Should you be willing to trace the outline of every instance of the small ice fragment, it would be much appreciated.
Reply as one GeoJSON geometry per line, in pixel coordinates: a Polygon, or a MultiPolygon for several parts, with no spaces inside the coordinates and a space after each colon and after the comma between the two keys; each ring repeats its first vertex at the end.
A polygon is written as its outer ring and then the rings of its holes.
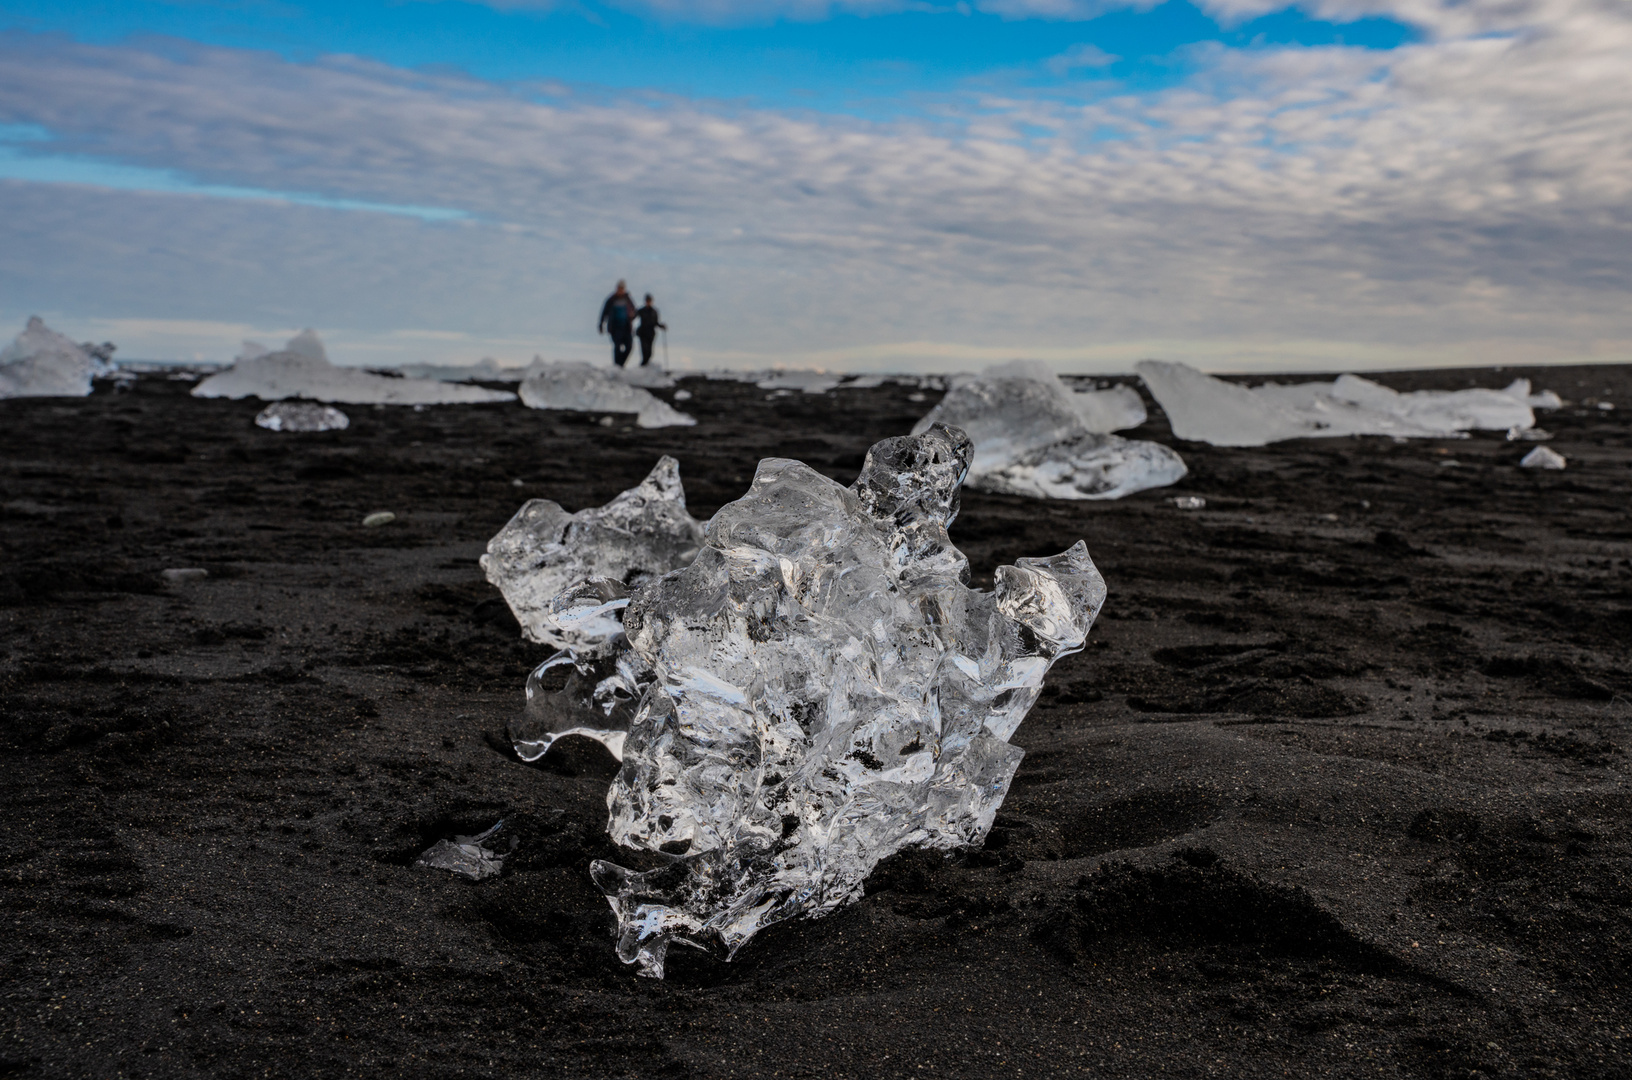
{"type": "Polygon", "coordinates": [[[13,342],[0,351],[0,398],[52,396],[85,396],[91,393],[93,377],[109,374],[112,369],[104,360],[87,352],[84,348],[46,326],[38,316],[33,316],[13,342]]]}
{"type": "Polygon", "coordinates": [[[489,542],[480,563],[489,581],[498,587],[529,640],[598,657],[608,651],[621,631],[621,622],[586,614],[587,609],[573,608],[569,616],[551,610],[556,601],[587,581],[608,582],[603,588],[628,590],[689,563],[703,543],[703,525],[688,514],[677,460],[664,455],[638,487],[627,490],[605,505],[570,514],[550,499],[529,500],[489,542]]]}
{"type": "Polygon", "coordinates": [[[675,391],[673,395],[674,400],[681,401],[690,400],[693,396],[691,391],[682,388],[675,391]]]}
{"type": "Polygon", "coordinates": [[[349,427],[349,419],[346,414],[333,407],[310,402],[280,401],[267,405],[255,418],[255,424],[264,429],[280,432],[313,432],[343,430],[349,427]]]}
{"type": "MultiPolygon", "coordinates": [[[[959,379],[936,406],[912,428],[915,435],[940,422],[964,430],[975,444],[968,485],[971,489],[1044,498],[1075,499],[1116,499],[1135,492],[1171,484],[1186,475],[1186,467],[1174,451],[1159,444],[1095,432],[1088,427],[1076,399],[1086,396],[1073,394],[1046,365],[1034,362],[1017,362],[990,367],[978,377],[959,379]]],[[[1129,408],[1125,395],[1113,394],[1112,405],[1096,406],[1103,423],[1117,410],[1129,408]]]]}
{"type": "Polygon", "coordinates": [[[788,918],[821,916],[861,897],[863,881],[880,860],[906,847],[951,850],[983,841],[1023,754],[1009,739],[1040,695],[1045,674],[1054,661],[1080,650],[1105,598],[1105,586],[1081,541],[1059,555],[997,568],[994,593],[967,588],[968,561],[947,536],[975,449],[964,432],[938,424],[922,434],[874,444],[858,479],[846,488],[796,460],[763,459],[748,494],[716,513],[695,561],[635,589],[623,614],[627,654],[652,672],[630,722],[621,769],[609,795],[611,839],[663,863],[643,872],[596,860],[590,870],[619,920],[618,956],[648,977],[661,977],[671,941],[702,947],[728,960],[761,929],[788,918]]]}
{"type": "Polygon", "coordinates": [[[1528,429],[1510,428],[1507,433],[1506,437],[1508,441],[1526,441],[1537,442],[1548,441],[1554,437],[1552,433],[1538,427],[1533,427],[1528,429]]]}
{"type": "Polygon", "coordinates": [[[207,570],[202,568],[174,568],[161,571],[161,575],[168,584],[185,584],[204,580],[209,576],[207,570]]]}
{"type": "Polygon", "coordinates": [[[1600,411],[1613,411],[1615,407],[1613,403],[1605,401],[1599,401],[1596,406],[1600,411]]]}
{"type": "Polygon", "coordinates": [[[396,521],[396,516],[393,512],[385,511],[369,513],[362,520],[362,525],[367,528],[378,528],[396,521]]]}
{"type": "Polygon", "coordinates": [[[1567,462],[1565,457],[1548,447],[1544,446],[1537,446],[1522,458],[1520,462],[1521,467],[1548,470],[1562,470],[1566,468],[1567,462]]]}
{"type": "Polygon", "coordinates": [[[921,392],[915,392],[908,395],[907,400],[916,403],[920,403],[927,400],[927,395],[921,392]]]}
{"type": "Polygon", "coordinates": [[[308,329],[293,337],[280,352],[255,352],[262,347],[248,341],[232,367],[204,379],[192,390],[194,397],[239,399],[251,396],[270,401],[301,397],[331,403],[412,405],[511,401],[516,396],[508,392],[427,380],[392,377],[331,364],[317,333],[308,329]]]}
{"type": "Polygon", "coordinates": [[[501,854],[492,849],[491,841],[503,830],[504,824],[502,820],[487,830],[474,836],[457,836],[439,841],[420,855],[415,864],[449,871],[477,881],[493,876],[500,872],[507,853],[501,854]]]}
{"type": "MultiPolygon", "coordinates": [[[[609,369],[600,369],[585,363],[550,363],[536,361],[518,390],[522,403],[533,409],[552,409],[585,412],[636,413],[636,424],[643,428],[695,425],[696,419],[672,407],[646,390],[630,384],[628,375],[621,378],[609,369]]],[[[610,418],[602,422],[610,426],[610,418]]]]}
{"type": "Polygon", "coordinates": [[[807,394],[821,394],[831,391],[839,386],[842,376],[821,371],[807,370],[772,371],[757,381],[756,386],[761,389],[778,390],[791,392],[798,391],[807,394]]]}
{"type": "Polygon", "coordinates": [[[1199,510],[1206,508],[1207,502],[1204,497],[1191,495],[1175,496],[1172,501],[1176,508],[1183,510],[1199,510]]]}
{"type": "Polygon", "coordinates": [[[519,478],[516,478],[511,481],[512,486],[518,488],[523,487],[525,482],[519,478]]]}

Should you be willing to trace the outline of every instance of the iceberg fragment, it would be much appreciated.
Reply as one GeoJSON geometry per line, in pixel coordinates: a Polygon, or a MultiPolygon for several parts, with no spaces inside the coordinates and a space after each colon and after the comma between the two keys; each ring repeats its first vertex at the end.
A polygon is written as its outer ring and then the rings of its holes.
{"type": "Polygon", "coordinates": [[[635,589],[623,613],[627,648],[652,676],[633,714],[619,773],[608,796],[611,838],[662,863],[644,872],[597,860],[590,871],[618,917],[619,957],[660,978],[671,941],[699,947],[729,959],[762,928],[795,916],[817,917],[861,897],[863,880],[880,860],[908,846],[947,850],[983,841],[1023,753],[1007,741],[1040,695],[1044,674],[1057,659],[1081,649],[1105,596],[1105,585],[1081,542],[1056,557],[1023,559],[997,570],[995,593],[967,588],[968,562],[947,535],[975,449],[964,432],[938,424],[920,434],[874,444],[855,483],[846,488],[796,460],[764,459],[746,496],[720,509],[694,562],[635,589]]]}
{"type": "Polygon", "coordinates": [[[1105,434],[1137,427],[1145,423],[1148,416],[1143,399],[1132,386],[1118,385],[1104,390],[1080,390],[1072,393],[1072,403],[1090,432],[1105,434]]]}
{"type": "MultiPolygon", "coordinates": [[[[1142,490],[1170,485],[1188,472],[1181,458],[1167,446],[1096,432],[1088,427],[1072,393],[1047,366],[1033,361],[991,367],[977,377],[957,381],[935,408],[913,427],[917,435],[939,422],[963,429],[975,444],[968,486],[976,490],[1057,499],[1115,499],[1142,490]]],[[[1099,410],[1127,409],[1126,398],[1117,394],[1120,405],[1099,410]]]]}
{"type": "Polygon", "coordinates": [[[565,362],[550,364],[536,364],[519,387],[520,400],[530,408],[593,412],[635,413],[637,425],[643,428],[695,425],[696,419],[677,410],[645,390],[615,375],[609,370],[578,362],[565,362]]]}
{"type": "Polygon", "coordinates": [[[550,499],[533,499],[524,504],[488,544],[480,564],[489,581],[500,590],[528,640],[574,650],[586,657],[607,655],[623,632],[620,615],[631,590],[692,561],[704,542],[704,526],[688,513],[677,460],[663,455],[643,481],[602,506],[569,513],[550,499]]]}
{"type": "Polygon", "coordinates": [[[841,375],[815,370],[779,370],[767,373],[756,381],[757,388],[772,390],[782,389],[799,391],[806,394],[821,394],[826,393],[838,387],[842,379],[841,375]]]}
{"type": "Polygon", "coordinates": [[[1520,462],[1521,467],[1549,470],[1564,470],[1568,463],[1565,457],[1548,447],[1542,446],[1537,446],[1524,456],[1520,462]]]}
{"type": "Polygon", "coordinates": [[[349,418],[341,411],[331,406],[308,402],[280,401],[267,405],[255,418],[255,424],[264,429],[280,432],[313,432],[343,430],[349,427],[349,418]]]}
{"type": "Polygon", "coordinates": [[[88,396],[92,391],[92,378],[106,374],[110,370],[104,356],[93,355],[84,348],[51,329],[37,315],[29,318],[24,330],[0,353],[0,398],[51,396],[88,396]]]}
{"type": "Polygon", "coordinates": [[[1533,407],[1556,407],[1556,394],[1531,394],[1529,381],[1520,379],[1503,390],[1417,391],[1405,394],[1349,373],[1329,381],[1289,385],[1267,384],[1251,388],[1210,376],[1179,362],[1143,361],[1135,368],[1165,412],[1176,437],[1222,446],[1249,447],[1293,438],[1356,435],[1385,435],[1397,438],[1458,436],[1469,430],[1527,430],[1535,425],[1533,407]]]}
{"type": "Polygon", "coordinates": [[[479,834],[471,836],[457,836],[439,841],[419,856],[416,865],[446,870],[474,880],[481,880],[500,873],[507,852],[502,854],[494,849],[493,841],[504,828],[503,820],[479,834]]]}
{"type": "Polygon", "coordinates": [[[329,403],[419,405],[513,401],[515,394],[476,387],[416,379],[392,377],[331,364],[317,334],[309,328],[294,337],[278,352],[256,352],[263,347],[248,341],[232,366],[201,381],[191,392],[196,397],[237,399],[251,396],[270,401],[301,397],[329,403]]]}

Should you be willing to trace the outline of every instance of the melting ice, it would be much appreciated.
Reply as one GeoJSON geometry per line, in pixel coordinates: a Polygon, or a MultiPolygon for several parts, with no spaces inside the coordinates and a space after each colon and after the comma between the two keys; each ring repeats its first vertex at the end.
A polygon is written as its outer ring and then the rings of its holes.
{"type": "Polygon", "coordinates": [[[457,836],[439,841],[420,855],[416,864],[449,871],[474,880],[481,880],[501,872],[505,855],[495,850],[495,839],[502,831],[504,824],[502,820],[480,834],[469,836],[457,836]]]}
{"type": "Polygon", "coordinates": [[[333,407],[309,402],[281,401],[267,405],[255,418],[255,424],[264,429],[281,432],[315,432],[347,429],[350,422],[345,413],[333,407]]]}
{"type": "Polygon", "coordinates": [[[626,373],[621,377],[608,369],[601,369],[585,363],[563,362],[551,364],[536,364],[518,389],[522,402],[532,408],[592,412],[635,413],[637,425],[643,428],[695,425],[696,419],[677,410],[641,387],[631,384],[631,380],[644,380],[657,387],[672,381],[658,371],[645,376],[626,373]]]}
{"type": "Polygon", "coordinates": [[[230,368],[202,380],[191,392],[197,397],[238,399],[251,396],[270,401],[299,397],[330,403],[411,405],[495,402],[513,400],[515,396],[508,392],[420,379],[398,378],[332,365],[317,334],[308,328],[290,340],[281,351],[270,352],[250,341],[230,368]]]}
{"type": "Polygon", "coordinates": [[[1082,542],[1054,557],[1027,559],[997,569],[995,593],[969,589],[967,561],[946,535],[975,449],[964,432],[937,424],[926,432],[875,444],[856,482],[847,488],[792,459],[764,459],[747,494],[715,515],[694,562],[635,588],[622,613],[629,670],[649,680],[634,710],[620,772],[609,793],[610,834],[618,844],[644,852],[644,872],[598,860],[591,871],[619,919],[619,957],[660,978],[671,941],[704,948],[728,959],[762,928],[793,916],[820,916],[862,896],[862,882],[878,861],[909,845],[946,850],[982,841],[1023,753],[1007,741],[1037,699],[1048,667],[1083,646],[1106,590],[1082,542]]]}
{"type": "Polygon", "coordinates": [[[1058,499],[1114,499],[1142,490],[1170,485],[1188,472],[1181,458],[1169,448],[1153,442],[1131,440],[1093,429],[1090,422],[1121,427],[1144,421],[1142,402],[1138,405],[1136,418],[1129,391],[1090,395],[1073,394],[1046,365],[1036,362],[1019,362],[989,368],[979,376],[957,380],[940,403],[914,427],[915,435],[940,422],[964,429],[975,444],[968,486],[977,490],[1058,499]]]}
{"type": "Polygon", "coordinates": [[[1168,417],[1176,437],[1224,446],[1258,446],[1291,438],[1370,434],[1400,437],[1453,437],[1469,430],[1527,430],[1535,426],[1533,408],[1558,408],[1561,401],[1551,391],[1533,395],[1529,381],[1521,378],[1502,390],[1478,389],[1402,393],[1347,373],[1333,381],[1288,385],[1268,384],[1251,388],[1212,377],[1181,363],[1143,360],[1136,369],[1168,417]]]}
{"type": "Polygon", "coordinates": [[[111,347],[99,348],[95,354],[49,328],[37,315],[29,319],[24,330],[0,353],[0,398],[40,396],[85,396],[91,393],[93,377],[107,374],[109,369],[104,352],[111,354],[111,347]]]}

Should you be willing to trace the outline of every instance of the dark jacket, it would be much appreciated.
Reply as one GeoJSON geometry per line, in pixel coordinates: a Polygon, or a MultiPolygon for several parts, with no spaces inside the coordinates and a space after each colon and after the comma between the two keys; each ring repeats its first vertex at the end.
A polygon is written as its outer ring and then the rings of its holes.
{"type": "Polygon", "coordinates": [[[639,323],[636,329],[636,335],[645,338],[655,336],[658,329],[666,329],[666,325],[660,321],[659,311],[653,306],[648,304],[638,309],[636,313],[639,323]]]}
{"type": "Polygon", "coordinates": [[[627,293],[620,295],[615,293],[608,297],[603,307],[597,329],[611,329],[613,333],[625,333],[629,332],[636,309],[633,297],[627,293]]]}

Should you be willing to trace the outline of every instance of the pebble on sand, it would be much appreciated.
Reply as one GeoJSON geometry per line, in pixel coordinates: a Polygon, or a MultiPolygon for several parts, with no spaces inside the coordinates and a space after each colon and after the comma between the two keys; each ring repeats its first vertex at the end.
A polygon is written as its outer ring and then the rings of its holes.
{"type": "Polygon", "coordinates": [[[208,571],[202,568],[173,568],[162,570],[161,575],[168,584],[185,584],[204,580],[209,576],[208,571]]]}
{"type": "Polygon", "coordinates": [[[393,512],[383,511],[371,513],[363,518],[362,525],[368,528],[378,528],[396,521],[396,516],[393,512]]]}

